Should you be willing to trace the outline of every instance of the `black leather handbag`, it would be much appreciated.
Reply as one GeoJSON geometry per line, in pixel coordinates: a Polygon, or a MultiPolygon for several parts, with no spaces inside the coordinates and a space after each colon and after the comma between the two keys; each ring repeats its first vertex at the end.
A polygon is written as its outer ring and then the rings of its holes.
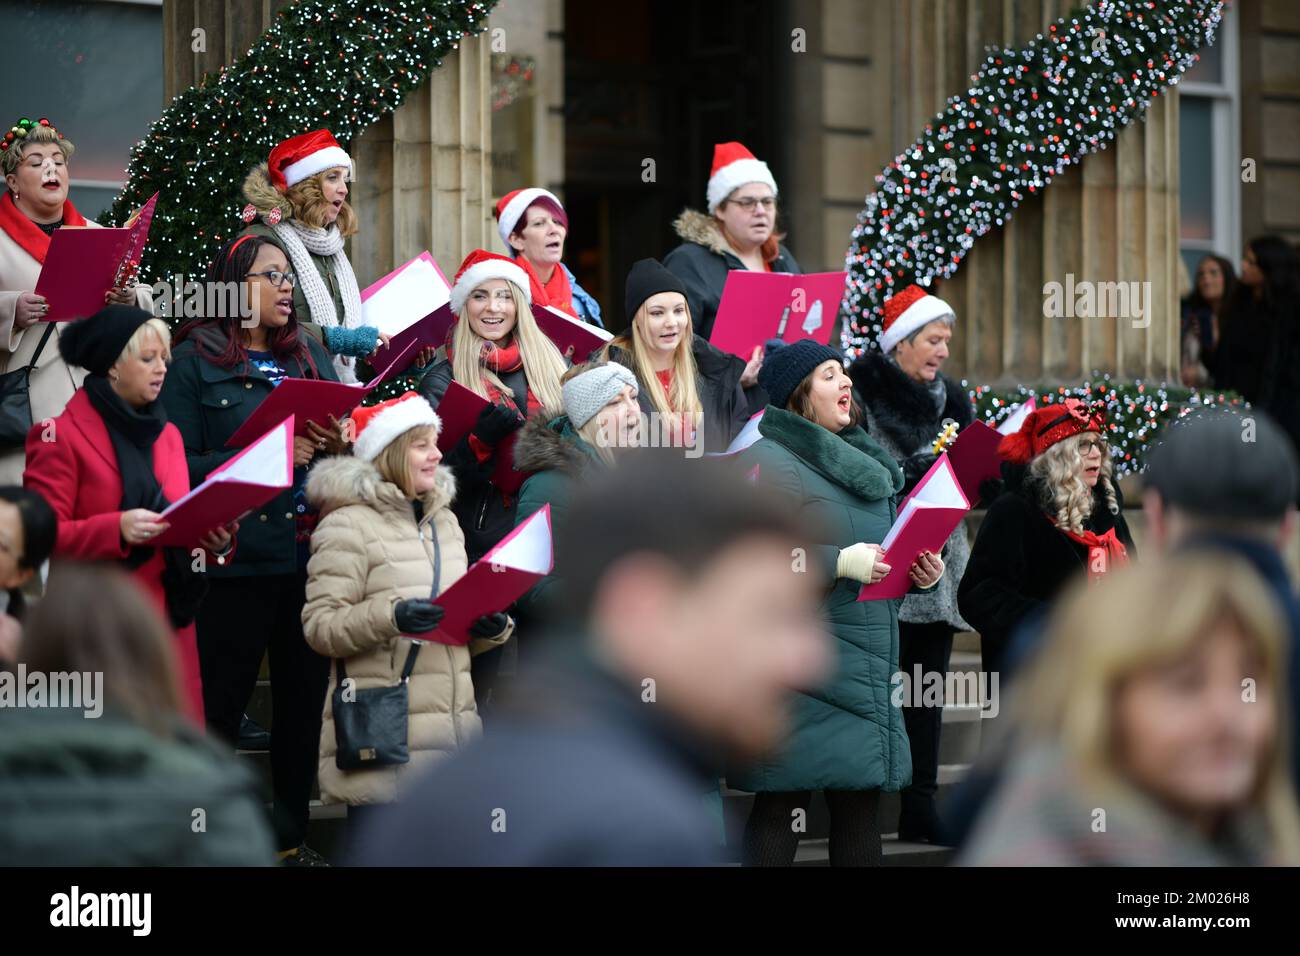
{"type": "Polygon", "coordinates": [[[23,448],[33,423],[29,394],[30,375],[55,328],[55,322],[46,322],[46,327],[30,363],[26,366],[0,375],[0,452],[23,448]]]}
{"type": "MultiPolygon", "coordinates": [[[[408,735],[409,709],[408,683],[422,644],[416,642],[410,647],[398,685],[345,692],[346,671],[343,659],[336,659],[337,683],[331,700],[336,742],[336,765],[341,770],[357,770],[409,763],[408,735]]],[[[431,597],[437,597],[440,580],[440,547],[435,533],[433,540],[434,552],[434,583],[431,597]]]]}

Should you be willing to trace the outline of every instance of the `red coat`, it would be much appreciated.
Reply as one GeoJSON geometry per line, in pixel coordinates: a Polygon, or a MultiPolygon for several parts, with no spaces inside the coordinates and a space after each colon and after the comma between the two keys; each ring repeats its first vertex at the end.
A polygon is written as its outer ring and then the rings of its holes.
{"type": "MultiPolygon", "coordinates": [[[[116,455],[106,426],[83,388],[77,390],[61,415],[49,422],[38,422],[28,434],[24,485],[45,497],[59,518],[55,557],[91,561],[111,561],[125,558],[128,552],[120,533],[122,487],[116,455]]],[[[176,501],[189,491],[188,467],[181,436],[175,425],[167,424],[153,447],[154,472],[168,501],[176,501]]],[[[190,715],[203,725],[202,690],[194,626],[190,625],[176,632],[176,648],[182,688],[190,715]]],[[[162,552],[156,549],[153,555],[131,573],[150,596],[166,621],[166,600],[161,578],[164,567],[162,552]]]]}

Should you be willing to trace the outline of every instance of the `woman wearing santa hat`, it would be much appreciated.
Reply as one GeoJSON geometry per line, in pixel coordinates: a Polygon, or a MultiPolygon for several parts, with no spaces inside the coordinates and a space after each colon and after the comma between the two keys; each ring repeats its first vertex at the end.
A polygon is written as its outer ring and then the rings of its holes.
{"type": "Polygon", "coordinates": [[[471,656],[506,642],[514,626],[504,612],[485,616],[472,625],[469,645],[444,644],[433,635],[444,613],[436,598],[468,570],[463,534],[450,507],[456,492],[454,475],[444,464],[437,442],[440,420],[427,401],[410,391],[397,398],[355,411],[351,417],[355,430],[353,453],[321,462],[311,473],[306,493],[322,515],[312,538],[303,621],[307,644],[334,662],[321,730],[318,771],[322,801],[347,803],[352,824],[359,808],[392,802],[403,779],[455,752],[481,732],[471,675],[471,656]],[[338,739],[334,709],[350,705],[332,693],[348,678],[358,692],[407,684],[406,740],[408,760],[386,759],[382,752],[368,760],[364,750],[380,740],[338,739]],[[340,743],[349,744],[361,753],[340,752],[340,743]]]}
{"type": "Polygon", "coordinates": [[[1134,544],[1122,511],[1122,499],[1112,479],[1112,464],[1104,436],[1104,411],[1075,398],[1039,407],[1025,419],[1020,430],[1004,437],[999,445],[1006,487],[989,508],[977,534],[957,595],[961,615],[979,632],[984,671],[1002,673],[1005,654],[1017,628],[1031,616],[1045,611],[1066,584],[1082,573],[1095,580],[1132,559],[1134,544]]]}
{"type": "Polygon", "coordinates": [[[354,177],[354,163],[328,130],[320,129],[289,138],[272,149],[267,161],[250,170],[242,187],[246,202],[242,218],[253,223],[243,232],[272,240],[287,252],[297,280],[293,290],[294,307],[301,327],[315,335],[335,357],[334,365],[342,381],[357,382],[356,360],[371,354],[382,340],[376,327],[363,325],[360,294],[355,276],[344,249],[344,240],[357,232],[356,216],[347,200],[349,183],[354,177]]]}
{"type": "MultiPolygon", "coordinates": [[[[0,138],[0,167],[7,187],[0,197],[0,374],[29,367],[28,394],[32,422],[38,423],[59,415],[83,380],[86,371],[66,365],[57,344],[68,324],[41,322],[50,304],[34,292],[54,231],[63,226],[99,228],[98,223],[84,218],[69,201],[69,161],[75,147],[43,117],[34,122],[23,117],[0,138]]],[[[0,446],[0,484],[20,484],[25,462],[23,441],[15,435],[10,443],[0,446]]],[[[131,305],[152,312],[151,290],[146,286],[105,290],[104,302],[131,305]]]]}
{"type": "Polygon", "coordinates": [[[552,307],[603,329],[601,310],[596,300],[579,285],[572,273],[561,261],[569,225],[566,213],[556,196],[544,189],[532,187],[513,191],[502,197],[495,209],[499,234],[516,263],[528,274],[532,304],[552,307]]]}
{"type": "MultiPolygon", "coordinates": [[[[452,507],[463,529],[469,562],[477,560],[514,528],[518,488],[500,488],[492,476],[501,457],[512,464],[513,434],[535,413],[551,419],[563,412],[561,380],[568,364],[551,340],[539,329],[532,313],[530,284],[526,272],[510,258],[477,249],[466,257],[453,281],[449,302],[455,319],[448,340],[419,384],[419,393],[436,409],[453,380],[488,401],[470,433],[448,452],[447,460],[457,479],[458,493],[452,507]]],[[[474,678],[481,706],[487,702],[502,654],[491,652],[475,658],[474,678]]]]}
{"type": "Polygon", "coordinates": [[[728,271],[736,269],[773,272],[798,273],[803,272],[776,232],[777,185],[770,169],[739,142],[716,144],[706,195],[707,213],[686,209],[673,224],[683,243],[665,256],[663,265],[680,277],[687,287],[687,297],[697,332],[706,339],[710,337],[728,271]]]}
{"type": "MultiPolygon", "coordinates": [[[[937,459],[932,445],[948,420],[963,428],[973,422],[974,412],[967,390],[941,373],[956,319],[950,305],[913,284],[887,300],[879,350],[868,351],[851,366],[848,373],[864,412],[866,430],[899,464],[905,477],[902,495],[906,497],[937,459]]],[[[971,551],[964,522],[960,523],[940,552],[948,572],[932,592],[906,596],[899,610],[900,670],[910,676],[918,666],[922,673],[944,674],[948,672],[954,632],[971,630],[958,611],[956,591],[971,551]]],[[[903,712],[913,763],[912,784],[902,792],[899,832],[901,840],[939,842],[943,839],[935,806],[943,701],[924,706],[905,703],[903,712]]]]}

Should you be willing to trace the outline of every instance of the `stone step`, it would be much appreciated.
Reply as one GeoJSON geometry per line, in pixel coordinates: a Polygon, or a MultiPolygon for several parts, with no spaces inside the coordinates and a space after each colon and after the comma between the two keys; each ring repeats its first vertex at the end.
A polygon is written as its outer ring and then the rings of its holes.
{"type": "MultiPolygon", "coordinates": [[[[950,863],[954,856],[953,848],[934,846],[929,844],[900,841],[896,833],[882,834],[882,854],[884,866],[942,866],[950,863]]],[[[829,847],[827,839],[802,840],[797,850],[794,865],[800,867],[829,866],[829,847]]]]}

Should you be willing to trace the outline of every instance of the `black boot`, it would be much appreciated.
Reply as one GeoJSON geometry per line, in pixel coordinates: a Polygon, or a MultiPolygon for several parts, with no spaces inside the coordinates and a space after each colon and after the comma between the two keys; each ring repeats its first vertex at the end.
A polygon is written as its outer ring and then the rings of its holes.
{"type": "Polygon", "coordinates": [[[269,751],[271,743],[271,734],[251,719],[248,715],[244,714],[240,722],[237,749],[241,751],[269,751]]]}

